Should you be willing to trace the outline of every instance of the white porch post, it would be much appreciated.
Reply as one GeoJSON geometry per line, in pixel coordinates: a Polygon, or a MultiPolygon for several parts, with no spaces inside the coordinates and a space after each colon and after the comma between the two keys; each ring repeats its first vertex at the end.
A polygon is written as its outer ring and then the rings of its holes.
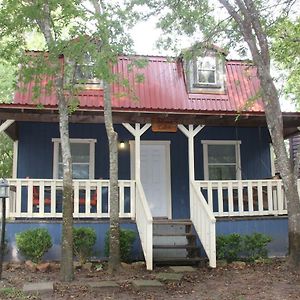
{"type": "Polygon", "coordinates": [[[194,130],[194,126],[189,124],[188,129],[183,125],[179,124],[178,127],[188,139],[188,150],[189,170],[189,181],[190,183],[195,180],[195,168],[194,149],[194,138],[204,127],[204,125],[198,125],[194,130]]]}
{"type": "Polygon", "coordinates": [[[123,125],[135,138],[135,180],[140,181],[141,177],[140,164],[140,151],[141,137],[151,126],[151,124],[147,124],[145,125],[141,128],[140,124],[138,123],[135,124],[135,128],[128,123],[123,123],[123,125]]]}

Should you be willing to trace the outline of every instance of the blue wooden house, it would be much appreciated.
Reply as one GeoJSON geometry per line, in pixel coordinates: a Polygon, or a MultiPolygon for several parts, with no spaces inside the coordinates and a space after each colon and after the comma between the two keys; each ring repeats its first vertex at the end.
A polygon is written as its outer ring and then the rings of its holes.
{"type": "MultiPolygon", "coordinates": [[[[165,262],[196,262],[202,254],[208,257],[210,267],[216,267],[216,234],[261,232],[272,236],[273,240],[270,246],[270,255],[285,255],[287,251],[287,212],[281,179],[273,180],[274,170],[271,142],[266,123],[262,102],[256,99],[260,88],[255,67],[249,62],[230,60],[212,50],[205,55],[188,60],[152,56],[144,57],[149,62],[144,69],[127,70],[132,58],[123,56],[113,68],[115,72],[129,79],[138,101],[128,96],[119,97],[125,90],[116,84],[112,85],[112,101],[114,122],[119,139],[119,188],[121,227],[134,229],[138,234],[133,255],[136,259],[144,256],[148,269],[152,269],[154,263],[165,262]],[[144,74],[144,81],[136,84],[133,79],[138,72],[144,74]],[[201,246],[201,254],[197,248],[200,240],[201,246]]],[[[14,155],[13,178],[9,179],[10,191],[7,208],[9,221],[7,234],[11,245],[11,257],[17,259],[14,233],[39,226],[48,228],[52,236],[54,245],[48,254],[48,258],[59,259],[62,206],[62,166],[58,120],[57,100],[54,94],[46,90],[47,77],[42,84],[39,99],[33,101],[33,83],[20,84],[23,88],[16,92],[13,104],[0,104],[0,131],[5,131],[14,141],[14,155]],[[44,105],[41,110],[37,104],[44,105]]],[[[103,91],[101,81],[89,77],[78,95],[79,105],[71,117],[70,132],[74,179],[74,219],[77,226],[89,226],[96,229],[98,238],[96,251],[98,256],[103,256],[104,236],[109,224],[109,171],[108,144],[103,120],[103,91]]],[[[283,113],[286,136],[296,132],[300,122],[299,113],[283,113]]]]}

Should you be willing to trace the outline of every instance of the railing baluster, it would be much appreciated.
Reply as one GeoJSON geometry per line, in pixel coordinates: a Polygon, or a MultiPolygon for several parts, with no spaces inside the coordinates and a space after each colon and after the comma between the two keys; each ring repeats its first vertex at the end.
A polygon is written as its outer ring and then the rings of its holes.
{"type": "Polygon", "coordinates": [[[248,181],[247,187],[248,201],[248,208],[249,214],[252,214],[254,210],[253,207],[253,188],[252,181],[248,181]]]}
{"type": "Polygon", "coordinates": [[[262,183],[263,182],[259,181],[257,183],[258,200],[258,210],[261,215],[263,212],[263,196],[262,183]]]}
{"type": "Polygon", "coordinates": [[[74,188],[74,217],[79,217],[79,183],[78,181],[74,181],[73,190],[74,188]]]}
{"type": "Polygon", "coordinates": [[[224,211],[223,206],[223,195],[222,182],[219,181],[218,184],[218,212],[219,214],[223,214],[224,211]]]}
{"type": "Polygon", "coordinates": [[[54,216],[55,216],[56,212],[56,181],[52,181],[51,184],[51,215],[54,216]]]}
{"type": "Polygon", "coordinates": [[[272,183],[273,182],[269,181],[267,183],[267,191],[268,207],[268,211],[271,215],[273,212],[273,202],[272,195],[273,197],[272,188],[272,183]]]}
{"type": "Polygon", "coordinates": [[[102,211],[102,185],[101,181],[98,181],[97,184],[97,191],[96,189],[97,195],[97,215],[101,216],[103,212],[102,211]]]}
{"type": "Polygon", "coordinates": [[[125,182],[121,181],[119,183],[119,211],[120,217],[124,217],[124,202],[125,204],[124,197],[124,183],[125,182]]]}
{"type": "Polygon", "coordinates": [[[33,183],[31,179],[28,183],[27,200],[27,213],[29,217],[32,217],[33,215],[33,183]]]}
{"type": "Polygon", "coordinates": [[[130,210],[131,218],[133,219],[135,218],[136,208],[136,190],[135,183],[136,182],[132,181],[130,183],[130,210]]]}
{"type": "Polygon", "coordinates": [[[16,184],[16,216],[20,216],[21,214],[22,195],[22,189],[21,182],[19,179],[16,184]]]}
{"type": "Polygon", "coordinates": [[[239,215],[243,215],[244,210],[243,199],[243,188],[242,181],[238,181],[238,207],[239,215]]]}
{"type": "Polygon", "coordinates": [[[91,212],[91,188],[90,181],[86,181],[85,186],[85,214],[86,216],[90,216],[91,212]]]}
{"type": "Polygon", "coordinates": [[[231,180],[228,184],[228,207],[229,215],[233,215],[232,214],[234,211],[233,196],[233,188],[231,180]]]}
{"type": "Polygon", "coordinates": [[[277,183],[277,187],[278,201],[278,212],[279,214],[283,214],[283,203],[284,199],[282,187],[282,181],[279,181],[278,179],[277,183]]]}
{"type": "Polygon", "coordinates": [[[208,182],[207,188],[208,200],[208,204],[211,208],[212,212],[213,210],[213,198],[212,183],[210,182],[208,182]]]}
{"type": "Polygon", "coordinates": [[[44,211],[45,197],[45,188],[44,181],[40,180],[42,181],[39,181],[39,215],[40,217],[44,217],[44,213],[45,209],[44,211]]]}

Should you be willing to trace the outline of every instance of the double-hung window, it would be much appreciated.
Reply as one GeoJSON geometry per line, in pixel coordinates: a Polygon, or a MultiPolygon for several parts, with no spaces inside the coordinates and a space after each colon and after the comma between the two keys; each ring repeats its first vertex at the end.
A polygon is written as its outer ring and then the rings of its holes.
{"type": "MultiPolygon", "coordinates": [[[[72,159],[73,177],[75,179],[94,179],[94,166],[95,146],[96,140],[92,139],[70,139],[70,143],[72,159]]],[[[63,176],[63,165],[60,139],[53,139],[54,146],[53,173],[53,178],[61,179],[63,176]]]]}
{"type": "Polygon", "coordinates": [[[203,148],[204,175],[205,180],[234,180],[241,179],[241,173],[240,150],[241,141],[224,141],[206,140],[202,140],[203,148]]]}
{"type": "Polygon", "coordinates": [[[203,84],[216,84],[217,82],[217,76],[216,71],[217,73],[216,61],[216,57],[214,56],[204,56],[206,57],[201,57],[197,59],[197,72],[195,78],[196,76],[197,82],[194,83],[203,84]]]}

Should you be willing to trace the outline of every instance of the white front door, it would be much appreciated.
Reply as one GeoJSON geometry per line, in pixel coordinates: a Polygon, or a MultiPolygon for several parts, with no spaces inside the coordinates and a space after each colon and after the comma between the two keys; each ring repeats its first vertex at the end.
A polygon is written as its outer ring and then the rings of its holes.
{"type": "MultiPolygon", "coordinates": [[[[170,141],[141,141],[141,182],[153,217],[166,217],[171,218],[171,194],[170,161],[170,141]]],[[[134,166],[134,156],[130,158],[134,166]]]]}

